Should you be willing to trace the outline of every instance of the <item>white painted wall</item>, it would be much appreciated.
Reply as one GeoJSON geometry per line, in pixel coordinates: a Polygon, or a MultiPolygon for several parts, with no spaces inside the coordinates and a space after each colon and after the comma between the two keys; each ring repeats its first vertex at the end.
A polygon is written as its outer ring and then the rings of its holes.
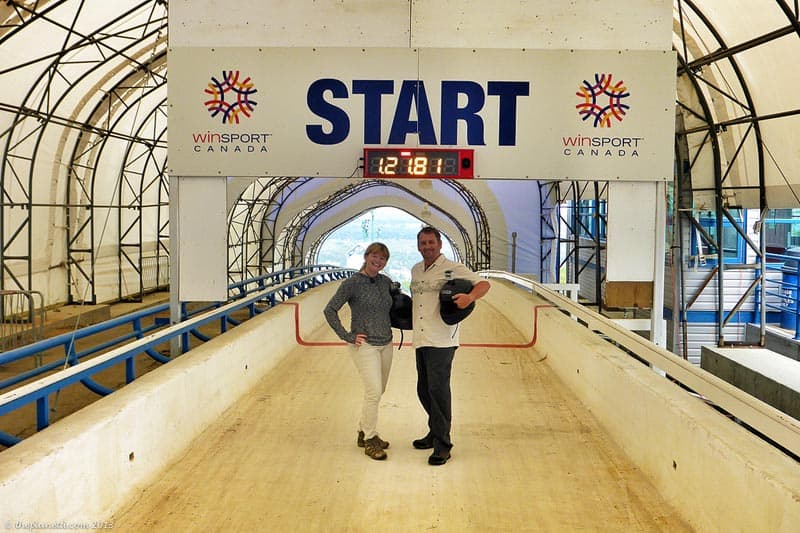
{"type": "Polygon", "coordinates": [[[319,46],[517,48],[596,50],[609,49],[670,50],[672,34],[672,0],[639,0],[624,2],[613,0],[554,1],[550,0],[507,0],[491,3],[461,0],[297,0],[290,2],[275,0],[238,0],[236,10],[215,0],[171,0],[170,5],[170,45],[175,47],[188,46],[319,46]]]}
{"type": "MultiPolygon", "coordinates": [[[[758,438],[701,400],[695,397],[571,319],[556,308],[539,307],[535,330],[537,359],[544,360],[587,408],[666,499],[677,508],[688,522],[699,531],[793,531],[800,522],[800,472],[795,461],[758,438]]],[[[505,283],[492,280],[492,304],[504,309],[505,315],[522,333],[531,332],[533,308],[548,303],[533,296],[525,297],[505,283]]]]}
{"type": "Polygon", "coordinates": [[[656,183],[617,183],[609,183],[608,192],[608,210],[606,276],[606,281],[654,281],[655,230],[656,226],[656,183]]]}

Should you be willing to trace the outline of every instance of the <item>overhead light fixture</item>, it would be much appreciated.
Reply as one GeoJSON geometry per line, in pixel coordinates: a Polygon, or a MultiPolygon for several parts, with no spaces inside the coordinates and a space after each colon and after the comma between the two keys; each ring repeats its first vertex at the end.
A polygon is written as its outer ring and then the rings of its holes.
{"type": "Polygon", "coordinates": [[[430,218],[432,215],[429,204],[426,201],[424,204],[423,202],[423,207],[420,213],[421,217],[425,217],[430,218]]]}

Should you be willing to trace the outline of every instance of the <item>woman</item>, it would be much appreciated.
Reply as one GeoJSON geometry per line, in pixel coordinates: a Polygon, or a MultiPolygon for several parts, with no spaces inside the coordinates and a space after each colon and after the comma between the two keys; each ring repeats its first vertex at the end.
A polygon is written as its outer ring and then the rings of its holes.
{"type": "Polygon", "coordinates": [[[326,320],[340,338],[350,344],[350,353],[361,377],[364,387],[364,396],[358,430],[357,445],[365,448],[365,454],[375,460],[384,460],[387,456],[385,449],[389,448],[389,443],[381,439],[376,430],[379,403],[387,384],[392,362],[392,334],[389,314],[393,299],[391,294],[392,282],[387,276],[379,273],[385,266],[390,256],[388,248],[382,243],[376,242],[369,245],[364,254],[364,262],[358,273],[343,281],[324,309],[326,320]],[[337,313],[346,302],[351,309],[351,323],[349,331],[344,328],[337,313]]]}

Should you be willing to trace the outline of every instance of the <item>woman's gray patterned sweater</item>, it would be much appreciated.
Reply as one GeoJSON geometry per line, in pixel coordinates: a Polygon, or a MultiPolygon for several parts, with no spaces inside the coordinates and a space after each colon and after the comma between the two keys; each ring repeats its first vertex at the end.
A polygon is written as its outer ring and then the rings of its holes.
{"type": "Polygon", "coordinates": [[[362,273],[358,273],[343,281],[324,309],[324,314],[328,323],[340,338],[353,345],[357,334],[362,333],[366,335],[368,345],[380,346],[390,343],[392,339],[391,325],[389,313],[393,300],[390,291],[392,284],[391,279],[379,273],[374,279],[362,273]],[[351,312],[351,320],[350,331],[345,330],[338,315],[338,311],[345,303],[349,304],[351,312]]]}

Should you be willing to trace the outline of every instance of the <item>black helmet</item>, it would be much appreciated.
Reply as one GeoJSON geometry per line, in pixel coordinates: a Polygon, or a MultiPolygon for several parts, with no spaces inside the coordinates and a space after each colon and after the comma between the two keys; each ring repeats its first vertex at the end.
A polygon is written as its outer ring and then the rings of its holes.
{"type": "Polygon", "coordinates": [[[468,293],[472,290],[473,285],[470,281],[463,279],[454,279],[446,281],[439,292],[440,312],[442,320],[449,325],[454,325],[466,318],[473,310],[475,306],[474,302],[470,303],[466,308],[460,309],[452,299],[455,294],[468,293]]]}
{"type": "Polygon", "coordinates": [[[392,327],[403,330],[413,330],[412,319],[412,301],[411,297],[403,293],[396,286],[392,291],[393,302],[390,311],[390,319],[392,327]]]}

